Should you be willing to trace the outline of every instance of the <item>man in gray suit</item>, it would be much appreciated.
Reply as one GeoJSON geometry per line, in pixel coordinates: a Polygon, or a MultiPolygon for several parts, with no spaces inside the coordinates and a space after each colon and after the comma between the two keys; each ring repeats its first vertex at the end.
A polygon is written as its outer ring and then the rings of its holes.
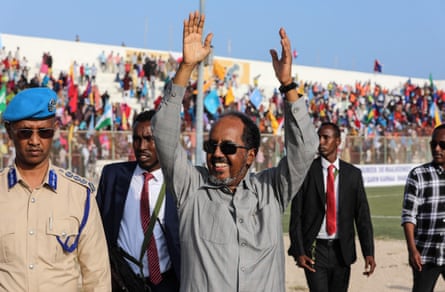
{"type": "Polygon", "coordinates": [[[248,171],[254,161],[260,144],[260,132],[255,123],[243,113],[235,112],[224,113],[213,125],[205,145],[207,167],[193,166],[187,159],[187,155],[180,142],[181,116],[181,103],[192,72],[198,63],[204,60],[210,51],[212,35],[208,35],[203,43],[201,42],[205,16],[193,12],[184,23],[183,60],[159,107],[152,124],[160,162],[169,188],[176,197],[179,208],[179,217],[181,248],[181,261],[183,268],[181,272],[181,291],[264,291],[285,292],[284,250],[281,223],[282,214],[301,184],[312,161],[318,145],[318,140],[304,101],[300,99],[291,73],[292,57],[290,41],[283,28],[279,32],[282,48],[281,59],[275,50],[271,50],[272,61],[276,76],[281,85],[280,90],[285,100],[285,143],[287,156],[281,159],[278,165],[255,174],[248,171]]]}

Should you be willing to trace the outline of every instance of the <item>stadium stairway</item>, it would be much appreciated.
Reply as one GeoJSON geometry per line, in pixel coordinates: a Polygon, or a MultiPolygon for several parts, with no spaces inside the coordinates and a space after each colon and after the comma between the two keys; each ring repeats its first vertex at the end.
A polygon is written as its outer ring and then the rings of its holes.
{"type": "Polygon", "coordinates": [[[96,79],[96,83],[99,87],[100,94],[106,93],[104,92],[107,91],[110,97],[110,103],[125,103],[131,107],[134,111],[139,112],[146,108],[147,109],[153,108],[153,101],[159,96],[163,94],[163,89],[165,82],[156,79],[155,86],[155,90],[154,95],[149,89],[149,96],[146,107],[144,101],[139,102],[135,95],[128,98],[124,98],[122,88],[120,87],[120,83],[115,81],[116,73],[98,72],[96,79]]]}

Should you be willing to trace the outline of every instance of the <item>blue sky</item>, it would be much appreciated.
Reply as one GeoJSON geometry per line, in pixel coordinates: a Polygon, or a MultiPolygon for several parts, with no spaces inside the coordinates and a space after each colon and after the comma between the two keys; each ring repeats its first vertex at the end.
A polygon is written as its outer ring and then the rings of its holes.
{"type": "MultiPolygon", "coordinates": [[[[281,26],[286,29],[299,55],[295,64],[368,72],[372,72],[374,59],[378,58],[383,65],[383,73],[410,77],[427,78],[431,72],[434,79],[445,80],[445,26],[444,22],[445,1],[439,0],[414,1],[410,0],[354,0],[277,0],[273,1],[229,0],[207,0],[203,6],[207,19],[205,31],[214,33],[213,45],[217,56],[266,61],[270,61],[269,48],[279,48],[278,30],[281,26]]],[[[19,0],[15,1],[3,1],[0,19],[0,33],[71,40],[78,34],[81,41],[105,44],[120,45],[123,41],[127,46],[158,50],[181,51],[182,23],[190,11],[200,10],[200,0],[145,0],[109,1],[87,0],[67,1],[43,0],[19,0]]]]}

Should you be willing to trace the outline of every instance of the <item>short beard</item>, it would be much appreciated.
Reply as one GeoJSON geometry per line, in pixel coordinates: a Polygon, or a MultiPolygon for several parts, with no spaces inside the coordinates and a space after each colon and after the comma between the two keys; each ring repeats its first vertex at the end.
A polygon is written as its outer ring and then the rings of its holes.
{"type": "Polygon", "coordinates": [[[213,184],[217,186],[228,186],[236,179],[231,177],[223,179],[220,179],[213,175],[210,175],[209,177],[209,181],[213,184]]]}
{"type": "Polygon", "coordinates": [[[217,186],[229,186],[237,179],[238,179],[243,171],[248,169],[250,165],[245,164],[240,170],[234,177],[229,177],[224,179],[220,179],[213,175],[210,175],[209,177],[209,181],[213,184],[217,186]]]}

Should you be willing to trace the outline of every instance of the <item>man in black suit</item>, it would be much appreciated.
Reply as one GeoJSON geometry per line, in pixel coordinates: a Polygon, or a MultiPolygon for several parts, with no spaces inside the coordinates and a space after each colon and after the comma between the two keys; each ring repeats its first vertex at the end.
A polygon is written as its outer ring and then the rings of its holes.
{"type": "MultiPolygon", "coordinates": [[[[140,113],[136,118],[133,127],[133,148],[136,161],[115,163],[107,165],[103,168],[96,197],[102,217],[104,228],[109,249],[119,246],[127,253],[137,259],[139,258],[144,237],[143,221],[142,216],[148,213],[152,215],[154,209],[164,181],[156,151],[154,139],[151,130],[151,120],[155,113],[154,109],[140,113]],[[146,207],[143,206],[144,190],[149,192],[145,196],[146,207]],[[151,178],[144,180],[146,176],[151,178]],[[143,212],[148,208],[149,212],[143,212]]],[[[159,264],[153,268],[154,260],[150,264],[151,255],[146,253],[143,258],[143,272],[148,284],[153,292],[160,291],[164,292],[179,291],[179,276],[180,266],[178,222],[177,208],[172,195],[167,191],[159,212],[153,232],[154,240],[159,264]],[[152,278],[156,275],[156,280],[152,278]]],[[[130,266],[136,274],[140,274],[140,268],[128,260],[130,266]]],[[[116,290],[116,283],[113,283],[113,290],[116,290]]]]}
{"type": "Polygon", "coordinates": [[[298,266],[304,269],[308,285],[311,292],[334,292],[347,291],[350,277],[350,266],[356,259],[355,236],[354,222],[357,230],[362,251],[365,261],[365,270],[364,275],[368,276],[372,274],[375,268],[373,230],[370,213],[363,182],[361,171],[353,165],[338,159],[337,153],[341,140],[339,127],[333,123],[323,123],[318,130],[319,142],[319,157],[314,160],[302,186],[291,204],[290,237],[291,245],[287,254],[293,256],[298,266]]]}

